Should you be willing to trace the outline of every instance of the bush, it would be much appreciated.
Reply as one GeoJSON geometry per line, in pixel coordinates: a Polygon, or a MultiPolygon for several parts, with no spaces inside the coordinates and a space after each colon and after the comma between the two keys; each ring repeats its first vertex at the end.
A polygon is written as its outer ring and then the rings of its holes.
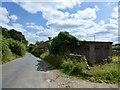
{"type": "Polygon", "coordinates": [[[45,52],[44,49],[40,49],[39,46],[41,44],[43,44],[43,41],[38,42],[38,41],[34,44],[29,44],[29,45],[28,49],[29,47],[28,51],[38,57],[40,57],[41,54],[45,52]]]}
{"type": "Polygon", "coordinates": [[[87,65],[84,61],[81,60],[81,62],[74,62],[70,59],[67,59],[66,61],[65,59],[61,65],[61,69],[63,69],[63,71],[70,75],[78,74],[79,76],[81,74],[82,75],[84,69],[86,69],[87,65]]]}
{"type": "Polygon", "coordinates": [[[68,73],[70,75],[73,71],[75,67],[75,66],[72,61],[68,60],[70,61],[63,61],[62,65],[61,66],[61,67],[65,73],[68,73]]]}
{"type": "Polygon", "coordinates": [[[11,51],[7,45],[7,43],[6,45],[3,41],[2,46],[2,62],[4,63],[13,59],[13,55],[11,51]]]}
{"type": "Polygon", "coordinates": [[[60,68],[60,66],[62,62],[62,57],[56,56],[52,54],[49,53],[49,51],[46,51],[46,52],[40,55],[40,58],[46,61],[50,64],[54,66],[56,68],[60,68]]]}
{"type": "Polygon", "coordinates": [[[15,39],[8,38],[0,34],[0,38],[1,36],[2,40],[0,40],[1,45],[0,43],[0,49],[1,53],[0,51],[0,56],[2,56],[2,60],[3,62],[1,63],[5,63],[9,61],[14,60],[14,59],[19,57],[25,55],[26,49],[26,45],[18,41],[13,40],[15,39]]]}
{"type": "Polygon", "coordinates": [[[0,32],[0,65],[2,61],[2,39],[1,30],[0,32]]]}
{"type": "Polygon", "coordinates": [[[31,44],[28,46],[28,51],[31,52],[33,51],[36,46],[37,45],[31,44]]]}
{"type": "Polygon", "coordinates": [[[112,50],[112,55],[115,56],[120,56],[120,51],[118,50],[112,50]]]}
{"type": "Polygon", "coordinates": [[[61,71],[69,75],[73,75],[79,77],[83,79],[87,79],[87,80],[92,78],[96,79],[93,81],[101,83],[103,82],[108,83],[116,83],[120,82],[120,72],[119,68],[118,63],[110,63],[103,65],[94,65],[92,68],[91,66],[89,70],[87,67],[87,65],[85,61],[83,60],[79,61],[81,62],[76,62],[74,59],[73,61],[69,58],[64,58],[57,55],[56,56],[52,54],[51,55],[48,51],[40,55],[40,59],[41,58],[57,68],[63,70],[61,71]]]}
{"type": "Polygon", "coordinates": [[[36,48],[37,49],[34,49],[31,53],[35,55],[36,57],[40,57],[40,56],[44,51],[44,50],[36,48]]]}
{"type": "Polygon", "coordinates": [[[18,41],[12,40],[14,39],[10,39],[8,40],[9,44],[9,47],[13,53],[17,54],[17,55],[21,56],[25,55],[26,51],[26,47],[25,44],[22,43],[18,41]]]}
{"type": "Polygon", "coordinates": [[[96,65],[93,67],[92,68],[90,71],[86,70],[84,72],[82,72],[86,75],[90,77],[88,78],[93,77],[97,80],[95,81],[100,81],[101,80],[107,83],[116,83],[120,82],[120,70],[118,70],[118,64],[111,63],[109,64],[102,65],[96,66],[96,65]]]}
{"type": "Polygon", "coordinates": [[[26,51],[26,49],[25,44],[21,43],[22,42],[15,41],[12,39],[10,39],[9,42],[9,47],[13,53],[17,54],[17,55],[21,56],[25,55],[26,51]]]}
{"type": "Polygon", "coordinates": [[[57,37],[53,38],[52,42],[50,43],[48,48],[49,48],[50,53],[55,54],[53,55],[58,55],[56,54],[64,56],[69,54],[69,53],[73,52],[76,47],[79,46],[79,40],[75,37],[71,35],[67,32],[60,32],[57,37]]]}
{"type": "Polygon", "coordinates": [[[116,82],[120,82],[120,71],[117,70],[117,69],[113,69],[105,73],[105,79],[109,81],[112,81],[113,83],[116,82]]]}

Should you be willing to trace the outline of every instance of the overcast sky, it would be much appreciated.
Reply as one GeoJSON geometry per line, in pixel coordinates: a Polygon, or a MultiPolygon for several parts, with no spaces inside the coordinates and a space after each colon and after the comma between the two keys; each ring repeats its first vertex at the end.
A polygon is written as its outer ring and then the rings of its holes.
{"type": "Polygon", "coordinates": [[[1,7],[0,8],[0,18],[1,16],[0,20],[0,26],[10,29],[14,28],[14,29],[23,33],[29,42],[30,43],[35,43],[36,41],[47,40],[49,36],[54,37],[61,31],[67,31],[81,40],[86,40],[93,41],[94,39],[94,34],[95,36],[95,40],[98,41],[110,41],[116,43],[118,42],[118,3],[116,2],[86,2],[79,0],[68,0],[64,1],[60,0],[51,0],[54,2],[46,2],[47,0],[43,2],[35,2],[34,0],[30,0],[26,2],[23,2],[26,0],[21,0],[21,2],[16,2],[18,1],[14,0],[14,2],[3,2],[1,7]]]}

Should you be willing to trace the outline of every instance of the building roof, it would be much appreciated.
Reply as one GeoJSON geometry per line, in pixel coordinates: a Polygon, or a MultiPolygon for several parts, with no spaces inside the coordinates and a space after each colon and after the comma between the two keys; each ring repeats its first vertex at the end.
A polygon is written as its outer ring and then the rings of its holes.
{"type": "Polygon", "coordinates": [[[37,47],[37,48],[42,49],[46,47],[47,47],[47,46],[50,41],[46,41],[44,42],[37,47]]]}
{"type": "Polygon", "coordinates": [[[108,43],[112,44],[114,42],[109,42],[97,41],[79,41],[82,42],[93,43],[108,43]]]}

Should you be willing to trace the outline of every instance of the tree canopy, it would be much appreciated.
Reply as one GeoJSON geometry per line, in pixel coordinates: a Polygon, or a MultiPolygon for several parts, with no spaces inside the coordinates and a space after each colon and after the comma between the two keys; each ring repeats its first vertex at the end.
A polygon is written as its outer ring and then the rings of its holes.
{"type": "Polygon", "coordinates": [[[54,54],[65,55],[69,53],[72,53],[76,48],[76,46],[77,48],[80,44],[79,40],[75,37],[71,35],[67,32],[61,32],[58,34],[59,35],[54,38],[53,39],[49,45],[48,44],[49,50],[50,52],[54,54]]]}
{"type": "Polygon", "coordinates": [[[22,33],[17,31],[13,29],[9,30],[5,28],[1,27],[2,31],[2,35],[7,38],[11,38],[15,40],[19,41],[25,44],[28,44],[28,42],[25,38],[25,37],[22,33]]]}

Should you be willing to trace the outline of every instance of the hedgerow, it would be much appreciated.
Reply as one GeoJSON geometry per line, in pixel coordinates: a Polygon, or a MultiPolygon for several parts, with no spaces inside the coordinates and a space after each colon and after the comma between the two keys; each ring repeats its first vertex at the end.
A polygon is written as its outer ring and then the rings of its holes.
{"type": "Polygon", "coordinates": [[[26,49],[25,45],[23,43],[13,40],[14,39],[9,39],[9,47],[13,53],[17,54],[17,55],[21,56],[25,55],[26,49]]]}

